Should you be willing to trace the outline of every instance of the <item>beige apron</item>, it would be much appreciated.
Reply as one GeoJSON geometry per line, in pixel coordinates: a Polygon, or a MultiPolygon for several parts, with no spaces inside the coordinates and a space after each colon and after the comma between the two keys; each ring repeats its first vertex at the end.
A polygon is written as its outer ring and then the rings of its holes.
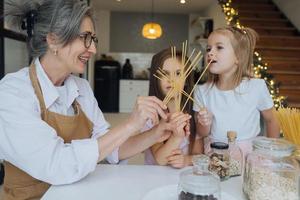
{"type": "MultiPolygon", "coordinates": [[[[46,122],[50,126],[56,130],[58,136],[64,139],[64,143],[70,143],[71,140],[78,139],[90,138],[91,136],[93,125],[91,121],[87,117],[82,110],[76,100],[72,104],[75,114],[74,116],[67,116],[52,112],[46,109],[46,108],[42,93],[41,88],[38,81],[34,64],[32,64],[29,69],[30,77],[35,93],[39,101],[41,110],[41,116],[42,120],[46,122]]],[[[43,194],[47,191],[50,186],[49,184],[36,179],[31,176],[8,162],[4,162],[5,170],[5,175],[3,189],[3,200],[22,200],[37,199],[41,198],[43,194]]]]}

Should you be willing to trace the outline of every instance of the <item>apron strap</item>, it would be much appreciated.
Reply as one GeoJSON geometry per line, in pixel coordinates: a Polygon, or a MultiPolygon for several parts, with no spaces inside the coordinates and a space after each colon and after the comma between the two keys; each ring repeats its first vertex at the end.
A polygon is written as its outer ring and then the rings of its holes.
{"type": "MultiPolygon", "coordinates": [[[[42,92],[41,87],[38,80],[36,71],[36,67],[35,67],[34,63],[32,63],[29,68],[29,73],[32,84],[36,95],[39,101],[40,106],[41,110],[42,119],[45,119],[46,107],[43,96],[42,92]]],[[[77,114],[79,113],[79,107],[80,107],[79,103],[76,100],[76,98],[72,104],[73,110],[74,108],[74,113],[77,114]]]]}
{"type": "Polygon", "coordinates": [[[36,72],[36,68],[34,63],[32,63],[29,68],[29,73],[30,77],[33,87],[34,90],[37,97],[38,98],[41,110],[42,119],[44,119],[45,118],[46,108],[42,92],[41,87],[38,80],[36,72]]]}

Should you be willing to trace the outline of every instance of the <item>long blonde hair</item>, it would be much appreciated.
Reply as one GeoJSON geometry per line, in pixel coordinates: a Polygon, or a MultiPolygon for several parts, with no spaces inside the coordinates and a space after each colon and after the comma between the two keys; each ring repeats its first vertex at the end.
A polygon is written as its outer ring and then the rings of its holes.
{"type": "MultiPolygon", "coordinates": [[[[224,35],[228,37],[233,48],[236,56],[238,60],[238,65],[237,69],[234,74],[233,83],[234,88],[238,86],[244,78],[250,79],[253,75],[253,57],[254,51],[256,44],[257,39],[258,41],[258,34],[253,29],[246,27],[240,28],[233,26],[228,26],[223,28],[219,28],[215,30],[210,34],[216,33],[224,35]]],[[[208,72],[208,83],[216,84],[218,80],[218,75],[208,72]]]]}

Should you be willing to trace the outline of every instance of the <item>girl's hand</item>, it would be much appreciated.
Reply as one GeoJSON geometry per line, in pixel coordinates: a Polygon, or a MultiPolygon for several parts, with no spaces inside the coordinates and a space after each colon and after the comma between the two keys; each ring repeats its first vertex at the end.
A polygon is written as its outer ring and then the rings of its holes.
{"type": "Polygon", "coordinates": [[[173,129],[173,135],[176,137],[182,138],[190,134],[189,126],[189,121],[191,117],[191,116],[187,114],[183,114],[182,112],[176,112],[178,113],[173,113],[170,117],[169,122],[171,125],[173,129]]]}
{"type": "Polygon", "coordinates": [[[153,128],[155,129],[154,133],[157,139],[157,143],[163,142],[164,141],[168,139],[172,133],[173,128],[172,125],[173,124],[168,123],[166,120],[162,119],[161,120],[157,126],[153,128]]]}
{"type": "Polygon", "coordinates": [[[167,164],[175,168],[182,168],[187,166],[190,165],[190,156],[186,155],[184,155],[181,149],[177,149],[171,152],[173,153],[171,155],[167,157],[167,162],[168,160],[167,164]]]}
{"type": "Polygon", "coordinates": [[[205,108],[202,108],[197,114],[197,123],[201,124],[203,126],[210,126],[212,123],[212,115],[213,117],[212,113],[205,108]]]}
{"type": "Polygon", "coordinates": [[[188,122],[186,126],[184,127],[185,133],[186,136],[190,135],[191,131],[190,133],[190,120],[188,120],[188,122]]]}
{"type": "Polygon", "coordinates": [[[152,96],[149,96],[145,97],[138,97],[135,104],[133,111],[130,116],[128,120],[128,126],[132,129],[133,133],[134,133],[141,130],[149,119],[151,120],[153,125],[157,125],[159,122],[159,116],[163,119],[167,119],[167,117],[164,111],[166,109],[167,109],[166,105],[162,104],[164,103],[156,97],[152,96]]]}

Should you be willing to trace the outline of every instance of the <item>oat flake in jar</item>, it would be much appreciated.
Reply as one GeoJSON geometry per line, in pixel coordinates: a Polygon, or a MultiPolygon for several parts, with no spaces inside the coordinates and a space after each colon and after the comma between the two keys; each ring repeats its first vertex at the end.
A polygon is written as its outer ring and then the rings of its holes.
{"type": "Polygon", "coordinates": [[[253,141],[253,152],[248,155],[246,159],[243,187],[244,192],[249,200],[299,200],[299,167],[297,161],[291,157],[292,153],[294,149],[294,145],[283,139],[278,139],[262,137],[259,137],[253,141]]]}

